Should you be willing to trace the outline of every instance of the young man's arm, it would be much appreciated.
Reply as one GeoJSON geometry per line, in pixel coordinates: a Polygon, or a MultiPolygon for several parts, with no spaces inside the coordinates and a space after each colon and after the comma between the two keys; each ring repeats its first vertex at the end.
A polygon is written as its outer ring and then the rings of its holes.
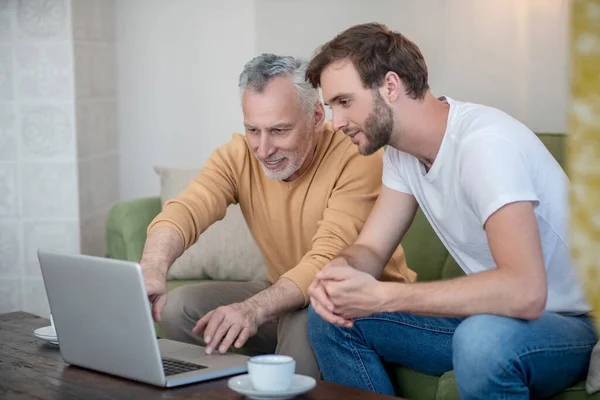
{"type": "MultiPolygon", "coordinates": [[[[416,201],[412,195],[390,191],[391,198],[383,205],[379,204],[389,198],[382,191],[382,172],[386,158],[383,151],[365,157],[360,154],[356,146],[351,145],[346,151],[345,162],[340,165],[340,174],[332,194],[329,199],[317,232],[313,239],[312,249],[305,255],[302,263],[284,275],[298,284],[305,296],[305,306],[310,302],[309,288],[314,282],[316,276],[322,269],[346,259],[338,257],[341,253],[363,270],[368,271],[377,278],[394,281],[410,281],[415,274],[407,268],[402,248],[398,245],[401,239],[414,217],[417,207],[416,201]],[[373,217],[374,209],[384,209],[392,206],[396,209],[403,209],[405,213],[399,212],[394,215],[394,222],[387,225],[392,231],[388,234],[379,230],[377,221],[370,222],[373,217]],[[346,249],[357,243],[356,248],[346,249]],[[401,229],[404,224],[406,229],[401,229]]],[[[375,217],[379,220],[391,221],[384,211],[375,217]]]]}
{"type": "Polygon", "coordinates": [[[539,201],[532,172],[544,166],[531,165],[532,158],[508,136],[488,131],[466,138],[457,149],[459,188],[464,200],[464,207],[472,213],[484,229],[490,252],[497,268],[488,271],[441,282],[420,283],[410,287],[394,288],[388,286],[382,291],[387,294],[384,309],[423,314],[464,317],[476,314],[491,314],[524,319],[536,319],[542,314],[546,306],[548,286],[538,222],[534,210],[539,201]]]}
{"type": "Polygon", "coordinates": [[[368,274],[368,282],[376,282],[386,264],[406,233],[412,222],[418,208],[418,205],[413,195],[396,191],[382,186],[379,196],[362,230],[353,245],[341,251],[338,256],[321,271],[317,275],[309,290],[312,306],[325,320],[340,325],[347,325],[348,321],[333,307],[338,298],[331,298],[329,291],[336,289],[328,280],[337,278],[337,274],[346,267],[355,271],[362,275],[368,274]]]}
{"type": "Polygon", "coordinates": [[[387,286],[384,291],[386,300],[384,309],[423,314],[433,314],[464,317],[469,315],[485,313],[525,319],[538,319],[545,309],[547,294],[547,280],[537,222],[531,202],[518,202],[504,206],[490,217],[485,226],[486,234],[497,269],[467,276],[444,282],[436,282],[424,283],[404,288],[387,286]],[[398,289],[405,290],[399,295],[395,293],[398,289]]]}
{"type": "Polygon", "coordinates": [[[346,318],[343,322],[347,326],[349,318],[381,311],[391,311],[443,316],[466,316],[483,313],[526,319],[537,319],[544,310],[547,298],[547,280],[540,237],[534,207],[539,202],[530,175],[529,161],[521,149],[502,135],[481,133],[461,146],[459,170],[461,190],[465,200],[464,207],[468,207],[478,219],[485,231],[490,251],[496,265],[495,269],[451,280],[407,285],[372,282],[352,271],[329,270],[325,276],[319,278],[330,280],[326,288],[335,313],[346,318]],[[370,311],[359,303],[371,305],[370,311]]]}
{"type": "Polygon", "coordinates": [[[530,202],[518,202],[504,206],[490,217],[485,228],[492,254],[497,265],[496,269],[450,280],[410,284],[379,282],[368,279],[350,270],[330,270],[322,279],[328,280],[327,291],[333,307],[331,313],[340,316],[333,323],[343,326],[351,326],[348,319],[378,312],[404,312],[416,314],[452,317],[464,317],[476,314],[492,314],[525,319],[536,319],[544,312],[547,295],[547,284],[537,222],[530,202]],[[340,322],[340,317],[346,319],[340,322]]]}
{"type": "Polygon", "coordinates": [[[361,232],[353,245],[341,251],[336,258],[342,259],[349,265],[357,269],[368,273],[376,278],[380,276],[383,269],[407,232],[415,217],[418,205],[413,195],[391,190],[383,185],[380,194],[361,232]]]}

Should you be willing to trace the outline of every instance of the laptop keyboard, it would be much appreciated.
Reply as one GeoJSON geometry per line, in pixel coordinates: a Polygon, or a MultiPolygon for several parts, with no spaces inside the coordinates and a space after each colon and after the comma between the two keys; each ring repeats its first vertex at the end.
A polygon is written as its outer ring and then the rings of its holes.
{"type": "Polygon", "coordinates": [[[209,368],[206,366],[187,362],[168,358],[163,358],[162,360],[165,376],[169,376],[202,369],[209,368]]]}

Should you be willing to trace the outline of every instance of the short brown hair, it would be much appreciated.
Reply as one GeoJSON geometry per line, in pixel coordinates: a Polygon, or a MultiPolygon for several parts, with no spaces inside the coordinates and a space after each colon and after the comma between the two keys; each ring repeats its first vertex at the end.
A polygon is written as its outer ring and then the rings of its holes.
{"type": "Polygon", "coordinates": [[[386,25],[375,23],[368,24],[356,25],[339,34],[320,48],[309,64],[306,75],[307,80],[316,88],[320,85],[321,74],[326,67],[332,63],[346,59],[350,60],[358,72],[364,86],[372,89],[381,86],[386,73],[393,70],[402,80],[407,95],[414,99],[422,99],[429,88],[427,67],[423,56],[418,46],[401,34],[390,30],[386,25]]]}

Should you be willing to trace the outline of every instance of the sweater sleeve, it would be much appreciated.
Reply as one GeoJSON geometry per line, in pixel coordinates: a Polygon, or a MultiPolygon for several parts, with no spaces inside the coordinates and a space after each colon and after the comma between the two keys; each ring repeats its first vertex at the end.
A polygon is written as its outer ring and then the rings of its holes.
{"type": "Polygon", "coordinates": [[[352,144],[345,153],[340,163],[339,176],[328,200],[322,218],[319,222],[317,231],[312,240],[312,246],[297,265],[281,276],[291,280],[297,285],[304,295],[306,307],[309,301],[307,290],[316,274],[342,250],[352,244],[358,236],[377,197],[381,186],[382,172],[382,152],[380,151],[370,156],[361,156],[352,144]]]}
{"type": "Polygon", "coordinates": [[[243,135],[235,134],[231,141],[215,150],[197,176],[191,181],[186,189],[175,198],[165,202],[162,212],[158,214],[148,227],[148,231],[161,226],[167,226],[176,230],[184,242],[184,248],[187,249],[198,240],[200,234],[215,222],[224,218],[227,208],[230,204],[238,202],[238,190],[239,176],[248,156],[247,146],[243,135]]]}

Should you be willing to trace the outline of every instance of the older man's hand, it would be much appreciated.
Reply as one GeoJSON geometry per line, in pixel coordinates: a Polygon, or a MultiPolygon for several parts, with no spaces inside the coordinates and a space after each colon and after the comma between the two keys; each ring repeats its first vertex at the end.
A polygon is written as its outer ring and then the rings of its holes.
{"type": "Polygon", "coordinates": [[[198,321],[192,331],[196,335],[203,333],[207,354],[211,354],[214,349],[218,349],[219,353],[225,353],[233,343],[237,349],[242,347],[251,336],[255,335],[259,327],[262,323],[259,317],[259,311],[254,304],[246,301],[245,302],[237,303],[219,307],[208,313],[198,321]]]}
{"type": "Polygon", "coordinates": [[[163,272],[156,268],[144,268],[142,265],[145,288],[149,299],[152,305],[152,315],[155,322],[161,322],[161,313],[167,302],[167,293],[166,276],[163,272]]]}

